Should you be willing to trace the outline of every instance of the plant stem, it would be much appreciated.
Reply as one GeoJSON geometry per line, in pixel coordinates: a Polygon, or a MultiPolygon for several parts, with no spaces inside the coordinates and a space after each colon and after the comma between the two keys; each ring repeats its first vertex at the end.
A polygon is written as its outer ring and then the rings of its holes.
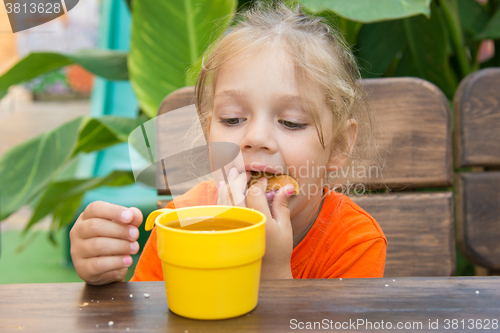
{"type": "Polygon", "coordinates": [[[465,77],[470,73],[470,67],[465,50],[465,44],[462,30],[460,22],[457,11],[457,5],[455,0],[438,0],[440,4],[444,14],[446,22],[450,31],[450,34],[454,45],[462,76],[465,77]]]}
{"type": "Polygon", "coordinates": [[[418,56],[417,47],[413,38],[412,29],[410,22],[408,18],[404,18],[406,19],[403,19],[403,23],[407,41],[409,50],[412,57],[413,62],[418,72],[419,77],[422,78],[426,79],[425,73],[423,69],[423,66],[420,60],[420,57],[418,56]]]}

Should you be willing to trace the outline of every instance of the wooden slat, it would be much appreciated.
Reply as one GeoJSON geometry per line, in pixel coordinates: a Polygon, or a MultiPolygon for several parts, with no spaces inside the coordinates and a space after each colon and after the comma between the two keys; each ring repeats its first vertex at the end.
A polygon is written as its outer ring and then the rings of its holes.
{"type": "Polygon", "coordinates": [[[452,192],[437,192],[421,193],[409,193],[352,197],[352,199],[376,219],[387,237],[388,243],[385,277],[408,276],[450,276],[454,274],[455,268],[455,241],[452,192]]]}
{"type": "Polygon", "coordinates": [[[367,182],[376,187],[402,188],[433,187],[449,186],[453,179],[451,141],[451,125],[449,104],[443,93],[434,85],[427,81],[416,78],[386,78],[382,79],[370,79],[362,81],[370,99],[370,103],[375,113],[376,121],[375,135],[381,156],[385,162],[382,171],[383,177],[373,177],[367,182]]]}
{"type": "Polygon", "coordinates": [[[455,129],[455,162],[457,167],[478,166],[500,166],[500,68],[488,68],[476,72],[466,77],[460,84],[454,97],[455,129]]]}
{"type": "Polygon", "coordinates": [[[194,86],[187,86],[189,87],[184,87],[177,90],[166,96],[164,100],[163,100],[159,109],[158,116],[165,113],[188,105],[195,104],[196,101],[194,93],[194,86]]]}
{"type": "Polygon", "coordinates": [[[482,173],[459,173],[457,176],[456,188],[457,226],[457,241],[461,250],[468,260],[477,265],[493,270],[500,270],[500,172],[486,172],[482,173]]]}

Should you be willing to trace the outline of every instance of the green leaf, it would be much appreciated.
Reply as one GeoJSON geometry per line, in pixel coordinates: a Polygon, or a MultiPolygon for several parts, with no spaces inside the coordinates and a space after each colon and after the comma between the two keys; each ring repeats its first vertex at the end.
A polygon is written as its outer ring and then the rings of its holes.
{"type": "Polygon", "coordinates": [[[470,36],[475,35],[483,30],[488,20],[488,14],[484,8],[484,7],[479,4],[477,0],[457,0],[457,4],[459,16],[463,31],[470,36]]]}
{"type": "Polygon", "coordinates": [[[118,80],[129,80],[127,63],[128,53],[119,51],[106,50],[92,49],[80,51],[74,54],[66,54],[67,58],[80,65],[90,72],[105,79],[113,81],[118,80]]]}
{"type": "Polygon", "coordinates": [[[131,0],[125,0],[126,3],[128,8],[129,8],[130,11],[134,10],[133,9],[133,2],[135,1],[131,0]]]}
{"type": "Polygon", "coordinates": [[[81,117],[14,147],[5,153],[0,161],[0,192],[1,210],[0,220],[4,219],[24,205],[28,204],[36,198],[40,201],[40,195],[47,187],[69,164],[74,157],[81,151],[88,152],[104,148],[119,142],[126,142],[131,131],[141,124],[144,118],[136,119],[132,118],[106,117],[98,118],[81,117]]]}
{"type": "Polygon", "coordinates": [[[326,9],[330,10],[343,17],[358,22],[368,23],[405,18],[422,14],[428,17],[430,16],[430,6],[431,0],[358,0],[354,1],[338,0],[300,0],[301,3],[311,10],[316,12],[326,9]]]}
{"type": "MultiPolygon", "coordinates": [[[[460,23],[461,23],[464,39],[465,46],[469,49],[470,54],[467,58],[477,60],[477,57],[481,43],[481,40],[476,40],[475,37],[479,32],[483,30],[487,23],[489,16],[484,7],[476,0],[457,0],[457,9],[460,23]]],[[[476,60],[473,65],[478,69],[479,65],[476,60]]],[[[454,49],[450,54],[455,53],[454,49]]]]}
{"type": "Polygon", "coordinates": [[[488,22],[484,30],[475,36],[475,39],[500,39],[500,9],[498,9],[491,19],[488,22]]]}
{"type": "Polygon", "coordinates": [[[196,63],[189,67],[186,73],[186,86],[194,86],[196,83],[198,75],[200,72],[202,67],[203,57],[200,57],[196,63]]]}
{"type": "Polygon", "coordinates": [[[404,76],[413,77],[419,77],[420,75],[418,69],[415,67],[411,52],[410,53],[409,49],[407,45],[402,54],[402,55],[401,59],[398,64],[394,74],[395,77],[406,77],[404,76]]]}
{"type": "Polygon", "coordinates": [[[54,209],[52,213],[53,213],[52,230],[58,230],[64,226],[67,225],[73,221],[75,217],[75,215],[79,208],[84,197],[85,193],[74,195],[63,199],[60,204],[54,209]]]}
{"type": "Polygon", "coordinates": [[[339,25],[343,35],[346,41],[351,47],[356,44],[357,39],[359,34],[359,32],[363,25],[362,23],[353,21],[345,18],[339,18],[339,25]]]}
{"type": "Polygon", "coordinates": [[[361,29],[358,35],[357,50],[356,54],[363,78],[381,77],[395,58],[397,53],[400,52],[405,44],[405,37],[403,24],[400,20],[369,24],[365,24],[361,29]]]}
{"type": "Polygon", "coordinates": [[[24,234],[37,222],[52,212],[56,212],[55,219],[58,223],[58,227],[70,221],[73,217],[82,199],[85,192],[101,186],[119,186],[128,185],[134,183],[134,177],[131,171],[115,171],[104,177],[100,177],[85,179],[76,179],[52,183],[46,190],[34,211],[33,215],[24,230],[24,234]]]}
{"type": "Polygon", "coordinates": [[[127,53],[105,50],[83,50],[73,54],[67,54],[48,52],[31,53],[16,64],[9,70],[5,74],[0,77],[0,99],[10,86],[28,81],[40,75],[70,64],[78,64],[95,74],[109,80],[128,80],[127,57],[127,53]]]}
{"type": "Polygon", "coordinates": [[[129,118],[109,116],[105,116],[91,119],[89,121],[80,133],[78,144],[73,154],[74,156],[80,152],[89,152],[99,150],[118,143],[128,141],[128,137],[132,131],[143,123],[146,119],[145,117],[137,118],[129,118]]]}
{"type": "Polygon", "coordinates": [[[77,143],[79,129],[86,121],[85,117],[80,117],[51,131],[46,132],[32,139],[14,147],[5,153],[0,161],[0,179],[1,189],[0,194],[1,206],[0,219],[2,220],[27,203],[30,198],[47,185],[69,159],[77,143]]]}
{"type": "Polygon", "coordinates": [[[147,0],[134,1],[131,47],[130,57],[128,62],[131,82],[142,109],[151,118],[156,116],[158,107],[165,96],[177,89],[192,83],[192,77],[186,77],[186,71],[198,61],[211,42],[224,32],[229,23],[236,9],[236,0],[167,1],[147,0]]]}
{"type": "Polygon", "coordinates": [[[303,8],[304,12],[310,15],[314,15],[322,18],[324,22],[334,29],[340,32],[344,38],[348,45],[352,47],[356,42],[358,33],[362,25],[361,23],[350,20],[339,16],[333,12],[329,10],[325,10],[315,13],[309,12],[307,8],[303,8]]]}
{"type": "Polygon", "coordinates": [[[69,224],[74,221],[75,215],[79,208],[84,197],[84,193],[64,198],[60,205],[54,208],[53,212],[53,217],[49,231],[48,238],[54,245],[58,245],[56,237],[57,232],[62,227],[69,224]]]}
{"type": "Polygon", "coordinates": [[[457,85],[457,83],[452,74],[450,69],[446,47],[447,42],[444,22],[438,9],[434,3],[432,5],[432,14],[430,19],[427,19],[423,16],[414,17],[403,20],[408,47],[413,63],[413,67],[418,71],[418,76],[435,84],[451,99],[457,85]]]}

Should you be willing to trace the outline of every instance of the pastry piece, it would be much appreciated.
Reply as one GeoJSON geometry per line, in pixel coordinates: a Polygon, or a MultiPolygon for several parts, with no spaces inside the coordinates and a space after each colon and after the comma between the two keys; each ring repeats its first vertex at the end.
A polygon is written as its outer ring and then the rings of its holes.
{"type": "Polygon", "coordinates": [[[252,178],[248,184],[248,188],[249,187],[256,183],[260,178],[265,177],[269,180],[267,185],[266,192],[277,191],[281,188],[287,185],[293,185],[295,189],[293,195],[298,195],[300,190],[298,182],[292,177],[284,174],[280,175],[264,172],[252,171],[252,178]]]}

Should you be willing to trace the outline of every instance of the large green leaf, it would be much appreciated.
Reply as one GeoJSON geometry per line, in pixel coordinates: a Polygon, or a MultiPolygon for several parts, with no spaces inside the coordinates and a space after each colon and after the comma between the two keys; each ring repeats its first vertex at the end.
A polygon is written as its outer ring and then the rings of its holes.
{"type": "Polygon", "coordinates": [[[411,52],[410,53],[409,48],[407,44],[403,50],[402,55],[402,56],[398,63],[394,73],[393,76],[396,77],[418,77],[421,75],[420,74],[417,68],[415,67],[411,52]]]}
{"type": "Polygon", "coordinates": [[[413,62],[413,66],[417,71],[419,77],[431,81],[436,85],[451,99],[456,88],[457,83],[452,74],[450,69],[446,47],[447,41],[444,22],[438,9],[434,3],[432,5],[432,14],[430,20],[421,15],[403,20],[408,48],[413,62]]]}
{"type": "Polygon", "coordinates": [[[128,62],[131,82],[142,109],[150,117],[156,116],[158,106],[167,94],[192,82],[192,77],[186,77],[187,70],[197,62],[210,43],[223,33],[228,25],[236,8],[236,0],[202,0],[196,1],[186,0],[180,1],[135,0],[134,4],[130,58],[128,62]]]}
{"type": "MultiPolygon", "coordinates": [[[[476,40],[475,37],[479,32],[483,31],[488,21],[489,16],[484,7],[476,0],[457,0],[457,10],[463,33],[465,46],[469,49],[471,59],[477,59],[477,55],[481,44],[481,40],[476,40]]],[[[473,65],[478,68],[479,64],[475,61],[473,65]]]]}
{"type": "Polygon", "coordinates": [[[341,33],[348,45],[352,47],[356,42],[358,33],[360,29],[363,24],[359,22],[352,21],[348,19],[339,16],[333,12],[329,10],[325,10],[315,13],[309,12],[307,8],[302,9],[308,14],[317,16],[323,18],[324,22],[325,22],[334,29],[339,31],[341,33]]]}
{"type": "Polygon", "coordinates": [[[50,182],[54,176],[70,158],[77,143],[79,129],[85,123],[85,118],[81,117],[67,123],[56,129],[42,134],[13,148],[5,153],[0,161],[0,183],[1,189],[0,194],[1,206],[0,219],[3,220],[22,206],[28,203],[29,198],[34,195],[50,182]]]}
{"type": "Polygon", "coordinates": [[[117,186],[128,185],[134,183],[134,177],[131,171],[115,171],[104,177],[86,179],[76,179],[52,183],[47,188],[37,205],[29,222],[26,226],[24,232],[28,231],[34,224],[52,212],[56,212],[54,219],[58,228],[70,222],[79,206],[85,192],[101,186],[117,186]]]}
{"type": "Polygon", "coordinates": [[[0,220],[4,219],[24,205],[29,204],[36,196],[39,200],[41,194],[78,153],[82,151],[87,152],[98,150],[119,142],[126,142],[131,131],[141,123],[144,119],[138,119],[111,117],[92,118],[86,116],[78,118],[61,126],[14,147],[5,153],[0,161],[0,192],[1,210],[0,220]]]}
{"type": "Polygon", "coordinates": [[[342,0],[300,0],[300,2],[312,11],[330,10],[343,17],[354,21],[368,23],[405,18],[422,14],[428,17],[430,16],[430,6],[431,0],[358,0],[354,1],[342,0]]]}
{"type": "Polygon", "coordinates": [[[0,77],[0,99],[10,86],[30,80],[40,75],[67,65],[77,63],[89,71],[108,80],[128,80],[127,57],[127,53],[105,50],[83,50],[73,54],[67,54],[48,52],[31,53],[16,64],[9,70],[5,74],[0,77]]]}
{"type": "Polygon", "coordinates": [[[389,66],[393,61],[399,51],[400,52],[405,44],[405,37],[403,25],[401,20],[390,21],[363,25],[358,35],[358,41],[356,46],[357,52],[355,53],[361,70],[362,76],[366,78],[381,77],[389,66]]]}
{"type": "Polygon", "coordinates": [[[483,31],[478,34],[475,38],[478,39],[500,39],[500,9],[498,9],[491,19],[488,22],[486,26],[483,31]]]}
{"type": "Polygon", "coordinates": [[[488,15],[485,9],[481,6],[477,0],[457,0],[457,7],[459,16],[463,31],[470,36],[477,34],[483,30],[488,20],[488,15]]]}
{"type": "Polygon", "coordinates": [[[133,9],[133,0],[125,0],[126,3],[128,8],[129,8],[130,11],[134,10],[133,9]]]}
{"type": "Polygon", "coordinates": [[[90,119],[80,133],[77,147],[74,152],[75,155],[80,152],[89,152],[99,150],[121,142],[127,142],[129,134],[136,128],[142,124],[146,119],[145,117],[137,118],[129,118],[109,116],[105,116],[103,117],[90,119]]]}

